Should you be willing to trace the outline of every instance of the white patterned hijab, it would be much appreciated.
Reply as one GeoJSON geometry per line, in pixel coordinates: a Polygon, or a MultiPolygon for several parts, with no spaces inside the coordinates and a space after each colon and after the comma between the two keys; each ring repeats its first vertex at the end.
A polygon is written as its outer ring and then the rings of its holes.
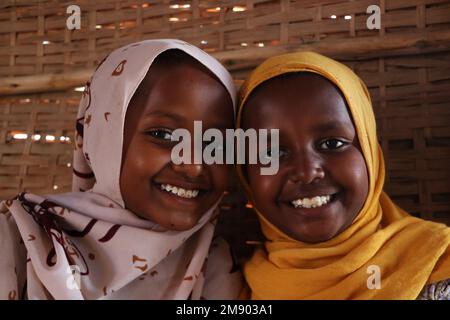
{"type": "Polygon", "coordinates": [[[202,216],[196,226],[186,231],[165,230],[125,209],[119,182],[121,165],[124,122],[129,102],[157,56],[170,49],[179,49],[200,62],[222,82],[235,104],[235,92],[231,76],[221,64],[205,52],[181,40],[146,40],[117,49],[101,62],[86,88],[80,103],[77,121],[76,147],[73,166],[74,172],[73,188],[75,192],[42,197],[24,192],[13,199],[0,203],[0,251],[2,255],[0,262],[0,299],[230,299],[237,298],[241,289],[242,279],[233,261],[226,243],[219,239],[213,240],[217,211],[217,204],[202,216]]]}
{"type": "Polygon", "coordinates": [[[172,49],[180,49],[201,63],[213,73],[222,83],[228,91],[235,107],[236,92],[233,81],[227,70],[214,58],[198,48],[180,40],[148,40],[128,45],[112,52],[106,59],[101,62],[91,80],[87,84],[81,100],[77,120],[76,143],[76,151],[74,155],[74,170],[73,191],[81,191],[93,188],[94,192],[106,195],[123,207],[123,202],[119,185],[125,115],[130,101],[156,57],[165,51],[172,49]],[[105,166],[105,158],[108,162],[108,166],[105,166]]]}

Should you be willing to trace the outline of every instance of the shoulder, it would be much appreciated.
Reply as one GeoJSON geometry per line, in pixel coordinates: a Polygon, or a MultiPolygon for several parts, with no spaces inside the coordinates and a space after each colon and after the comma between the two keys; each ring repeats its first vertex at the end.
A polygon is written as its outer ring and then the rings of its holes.
{"type": "Polygon", "coordinates": [[[445,279],[447,280],[444,280],[429,284],[425,286],[417,298],[419,300],[450,300],[450,279],[445,279]]]}

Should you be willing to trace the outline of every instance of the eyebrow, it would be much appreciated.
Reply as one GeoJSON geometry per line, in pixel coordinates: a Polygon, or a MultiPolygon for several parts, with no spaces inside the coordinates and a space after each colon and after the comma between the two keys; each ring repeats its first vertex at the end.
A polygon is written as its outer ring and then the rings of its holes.
{"type": "Polygon", "coordinates": [[[177,114],[173,113],[169,111],[152,111],[145,113],[143,116],[144,118],[151,117],[167,118],[179,121],[180,120],[184,119],[183,117],[177,114]]]}
{"type": "Polygon", "coordinates": [[[314,132],[315,131],[319,131],[323,132],[324,131],[341,130],[343,129],[347,131],[351,131],[348,123],[337,121],[330,121],[332,122],[328,122],[322,123],[313,127],[314,132]]]}
{"type": "MultiPolygon", "coordinates": [[[[151,117],[166,118],[176,121],[181,122],[187,120],[183,116],[173,113],[169,111],[162,111],[156,110],[158,111],[150,111],[144,114],[143,118],[151,117]]],[[[204,131],[210,128],[213,128],[221,130],[225,130],[230,128],[234,128],[234,126],[230,127],[226,126],[227,125],[213,123],[212,125],[208,126],[203,126],[203,131],[204,131]]],[[[195,119],[195,121],[204,121],[201,119],[195,119]]]]}

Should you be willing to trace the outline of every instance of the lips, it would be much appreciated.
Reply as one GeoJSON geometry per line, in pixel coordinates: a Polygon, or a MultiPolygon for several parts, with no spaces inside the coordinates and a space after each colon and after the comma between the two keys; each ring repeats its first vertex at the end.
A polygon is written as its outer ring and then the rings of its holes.
{"type": "MultiPolygon", "coordinates": [[[[312,205],[311,202],[308,204],[298,205],[294,205],[292,202],[298,201],[298,199],[287,202],[284,202],[284,205],[291,209],[295,214],[303,217],[308,219],[312,219],[323,218],[331,214],[335,213],[337,208],[336,204],[340,196],[340,193],[335,193],[330,196],[329,201],[320,205],[312,205]]],[[[313,197],[305,199],[311,199],[315,197],[313,197]]]]}
{"type": "Polygon", "coordinates": [[[330,202],[332,198],[332,195],[319,195],[321,196],[317,196],[310,198],[304,197],[306,198],[301,198],[291,201],[291,204],[296,208],[300,207],[307,208],[312,208],[324,206],[330,202]]]}
{"type": "Polygon", "coordinates": [[[335,188],[324,188],[313,190],[308,191],[302,190],[299,189],[301,188],[294,188],[297,190],[285,190],[280,196],[279,200],[282,202],[290,202],[301,199],[312,199],[316,197],[330,196],[335,195],[339,192],[339,190],[335,188]]]}
{"type": "Polygon", "coordinates": [[[183,180],[176,181],[173,179],[171,180],[167,179],[167,181],[153,181],[154,188],[161,194],[167,203],[182,205],[192,205],[200,200],[210,189],[204,184],[187,182],[183,180]]]}
{"type": "Polygon", "coordinates": [[[325,210],[333,204],[337,198],[339,192],[334,188],[318,188],[315,190],[309,190],[307,193],[306,190],[291,190],[291,192],[285,192],[285,196],[280,197],[280,201],[300,213],[306,213],[315,215],[325,210]]]}
{"type": "Polygon", "coordinates": [[[199,189],[186,189],[179,186],[178,187],[170,184],[161,184],[160,186],[162,191],[163,190],[173,194],[179,197],[188,199],[195,198],[197,197],[199,193],[199,189]]]}

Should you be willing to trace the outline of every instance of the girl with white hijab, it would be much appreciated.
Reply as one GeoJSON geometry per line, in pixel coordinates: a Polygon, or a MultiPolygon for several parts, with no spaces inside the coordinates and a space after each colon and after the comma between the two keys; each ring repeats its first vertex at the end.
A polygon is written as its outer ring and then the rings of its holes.
{"type": "Polygon", "coordinates": [[[174,165],[170,158],[170,151],[174,144],[170,140],[171,132],[179,126],[192,131],[194,120],[203,120],[203,126],[233,126],[235,98],[235,90],[231,76],[219,62],[203,51],[180,40],[146,40],[117,49],[102,61],[86,87],[80,102],[75,142],[73,192],[43,197],[28,193],[22,193],[13,199],[0,203],[0,299],[236,299],[241,291],[241,276],[232,260],[228,246],[223,240],[213,241],[218,204],[226,186],[226,177],[230,175],[225,165],[174,165]]]}

